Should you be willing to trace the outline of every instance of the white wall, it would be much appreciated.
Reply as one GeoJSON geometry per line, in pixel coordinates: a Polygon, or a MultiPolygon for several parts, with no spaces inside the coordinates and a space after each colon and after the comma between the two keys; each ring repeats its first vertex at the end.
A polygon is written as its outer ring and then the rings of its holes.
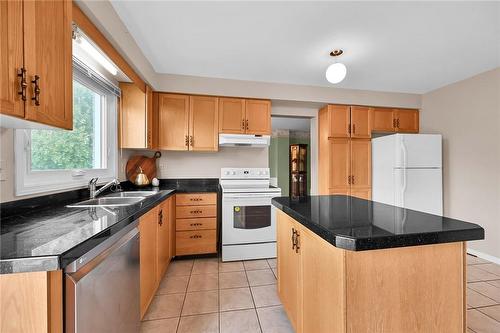
{"type": "Polygon", "coordinates": [[[423,95],[420,117],[421,133],[441,133],[443,137],[443,160],[444,212],[445,216],[464,220],[480,224],[485,230],[485,240],[471,242],[467,245],[474,254],[492,256],[500,262],[500,68],[493,70],[430,92],[423,95]]]}

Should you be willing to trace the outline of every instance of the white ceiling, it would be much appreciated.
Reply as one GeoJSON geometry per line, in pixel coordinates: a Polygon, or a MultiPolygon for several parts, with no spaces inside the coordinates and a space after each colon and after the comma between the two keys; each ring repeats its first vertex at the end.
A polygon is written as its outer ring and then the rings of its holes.
{"type": "Polygon", "coordinates": [[[335,87],[384,91],[423,93],[500,66],[500,2],[494,2],[252,2],[214,2],[126,1],[112,0],[112,5],[157,73],[163,73],[318,86],[331,86],[324,77],[325,69],[332,61],[328,54],[333,48],[342,48],[345,52],[340,61],[346,64],[348,71],[346,79],[335,87]]]}

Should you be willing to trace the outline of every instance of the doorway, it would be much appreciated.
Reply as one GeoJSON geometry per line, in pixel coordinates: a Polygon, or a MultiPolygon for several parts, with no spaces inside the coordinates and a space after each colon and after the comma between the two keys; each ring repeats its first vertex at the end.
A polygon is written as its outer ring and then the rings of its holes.
{"type": "Polygon", "coordinates": [[[272,130],[271,141],[269,151],[269,166],[271,174],[271,184],[280,187],[283,196],[294,195],[292,196],[306,195],[310,194],[311,182],[311,118],[290,116],[272,116],[272,130]]]}

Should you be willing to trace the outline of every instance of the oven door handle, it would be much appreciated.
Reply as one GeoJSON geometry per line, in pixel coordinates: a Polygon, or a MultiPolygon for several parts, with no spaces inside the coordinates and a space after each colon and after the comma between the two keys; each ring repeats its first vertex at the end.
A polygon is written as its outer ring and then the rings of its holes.
{"type": "Polygon", "coordinates": [[[254,199],[263,198],[267,199],[277,197],[281,196],[280,195],[274,194],[257,194],[251,195],[253,194],[247,195],[230,195],[224,194],[223,196],[223,200],[228,199],[254,199]]]}

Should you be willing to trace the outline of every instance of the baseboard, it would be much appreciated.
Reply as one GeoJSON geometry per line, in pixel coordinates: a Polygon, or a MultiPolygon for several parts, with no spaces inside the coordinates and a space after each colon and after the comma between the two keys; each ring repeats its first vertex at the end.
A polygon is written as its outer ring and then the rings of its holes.
{"type": "Polygon", "coordinates": [[[489,255],[469,248],[467,249],[467,253],[468,253],[475,256],[480,258],[497,264],[500,265],[500,258],[489,255]]]}

